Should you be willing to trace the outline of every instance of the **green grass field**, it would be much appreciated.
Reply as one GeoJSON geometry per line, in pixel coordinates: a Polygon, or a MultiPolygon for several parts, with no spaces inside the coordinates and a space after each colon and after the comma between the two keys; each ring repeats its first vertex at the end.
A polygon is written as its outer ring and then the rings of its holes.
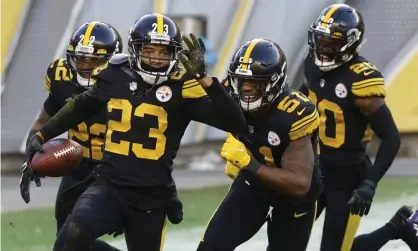
{"type": "MultiPolygon", "coordinates": [[[[31,250],[51,250],[55,237],[55,221],[53,208],[45,208],[43,209],[37,209],[15,212],[11,212],[2,214],[1,225],[2,243],[1,241],[2,250],[12,251],[31,250]]],[[[201,226],[205,225],[215,209],[223,198],[228,190],[228,186],[191,190],[180,190],[179,195],[183,202],[184,206],[184,219],[182,223],[176,226],[170,225],[168,231],[201,226]]],[[[383,180],[379,185],[375,201],[385,201],[397,198],[402,194],[409,195],[417,194],[418,178],[396,178],[390,177],[383,180]]],[[[104,237],[108,240],[113,239],[112,237],[104,237]]]]}

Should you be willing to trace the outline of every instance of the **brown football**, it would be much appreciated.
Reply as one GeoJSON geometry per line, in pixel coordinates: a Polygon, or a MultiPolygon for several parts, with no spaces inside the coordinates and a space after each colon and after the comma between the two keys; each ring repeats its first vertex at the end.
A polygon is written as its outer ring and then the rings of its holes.
{"type": "Polygon", "coordinates": [[[31,166],[36,173],[41,176],[54,177],[59,177],[70,174],[79,164],[83,156],[83,147],[76,142],[68,139],[59,138],[48,141],[42,145],[45,150],[44,153],[37,152],[33,157],[31,162],[31,166]]]}

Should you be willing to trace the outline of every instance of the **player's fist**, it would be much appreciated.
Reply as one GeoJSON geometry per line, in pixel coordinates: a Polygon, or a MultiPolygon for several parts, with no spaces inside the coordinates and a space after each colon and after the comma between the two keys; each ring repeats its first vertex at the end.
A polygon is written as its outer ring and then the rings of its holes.
{"type": "Polygon", "coordinates": [[[233,180],[235,179],[238,174],[240,170],[240,168],[239,168],[229,161],[227,161],[225,168],[225,175],[227,176],[233,180]]]}
{"type": "Polygon", "coordinates": [[[245,168],[249,163],[251,159],[251,156],[249,155],[245,146],[243,143],[236,139],[230,134],[228,132],[228,137],[221,150],[221,157],[227,161],[229,161],[237,167],[240,168],[245,168]]]}

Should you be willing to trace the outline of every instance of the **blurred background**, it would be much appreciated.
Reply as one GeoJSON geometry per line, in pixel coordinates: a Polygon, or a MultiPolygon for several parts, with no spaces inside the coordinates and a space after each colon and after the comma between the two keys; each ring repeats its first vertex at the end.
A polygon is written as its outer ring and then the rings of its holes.
{"type": "MultiPolygon", "coordinates": [[[[136,19],[145,14],[155,12],[166,14],[176,21],[184,34],[193,33],[203,37],[208,49],[206,57],[212,76],[226,77],[226,70],[232,54],[238,46],[247,40],[259,37],[271,39],[279,44],[287,56],[289,64],[289,83],[296,88],[301,84],[303,77],[302,60],[308,50],[307,41],[307,29],[323,8],[334,3],[346,3],[358,9],[362,14],[366,24],[365,36],[367,40],[360,53],[378,67],[385,76],[387,89],[387,100],[402,136],[402,146],[396,162],[388,174],[394,176],[413,177],[418,175],[418,88],[418,0],[349,0],[345,1],[315,0],[138,0],[1,0],[1,134],[2,212],[52,206],[59,179],[44,179],[44,185],[38,189],[32,189],[34,194],[30,205],[24,205],[18,192],[18,178],[24,144],[29,127],[37,115],[47,95],[43,87],[46,70],[50,62],[64,55],[70,37],[77,27],[88,21],[99,20],[112,24],[123,37],[125,51],[129,27],[136,19]]],[[[175,161],[175,175],[180,180],[180,188],[194,187],[190,181],[196,181],[196,186],[215,186],[230,183],[223,173],[224,162],[217,156],[226,133],[198,123],[194,123],[189,126],[183,139],[179,154],[175,161]]],[[[368,152],[373,156],[379,141],[373,140],[368,152]]],[[[53,224],[52,209],[48,209],[44,220],[53,224]]],[[[411,184],[418,191],[418,183],[416,178],[411,184]]],[[[12,220],[1,228],[15,226],[12,220]]],[[[10,235],[16,244],[17,236],[10,235]]],[[[19,250],[9,246],[7,250],[19,250]]]]}

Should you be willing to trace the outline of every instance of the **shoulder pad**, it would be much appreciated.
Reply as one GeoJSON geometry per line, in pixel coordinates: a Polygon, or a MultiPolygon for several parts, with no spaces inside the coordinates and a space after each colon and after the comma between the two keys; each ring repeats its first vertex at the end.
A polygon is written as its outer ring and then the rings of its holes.
{"type": "Polygon", "coordinates": [[[290,140],[295,140],[305,136],[311,134],[318,129],[319,123],[319,115],[317,110],[314,104],[304,95],[300,92],[291,89],[287,91],[287,92],[285,97],[280,101],[278,107],[277,105],[278,110],[281,110],[287,113],[288,115],[290,125],[289,128],[289,136],[290,140]]]}
{"type": "Polygon", "coordinates": [[[129,56],[125,54],[119,53],[121,54],[116,54],[111,57],[109,61],[109,63],[115,65],[119,65],[124,63],[128,61],[129,60],[129,56]]]}
{"type": "Polygon", "coordinates": [[[51,63],[47,69],[47,71],[45,77],[45,88],[50,94],[54,88],[51,87],[58,81],[69,81],[73,78],[73,74],[70,68],[69,69],[66,63],[66,59],[63,58],[59,58],[51,63]]]}
{"type": "Polygon", "coordinates": [[[366,61],[362,61],[358,62],[354,62],[349,68],[355,75],[351,88],[353,95],[359,97],[367,97],[376,96],[385,97],[386,95],[384,80],[383,76],[377,68],[373,65],[366,61]]]}

